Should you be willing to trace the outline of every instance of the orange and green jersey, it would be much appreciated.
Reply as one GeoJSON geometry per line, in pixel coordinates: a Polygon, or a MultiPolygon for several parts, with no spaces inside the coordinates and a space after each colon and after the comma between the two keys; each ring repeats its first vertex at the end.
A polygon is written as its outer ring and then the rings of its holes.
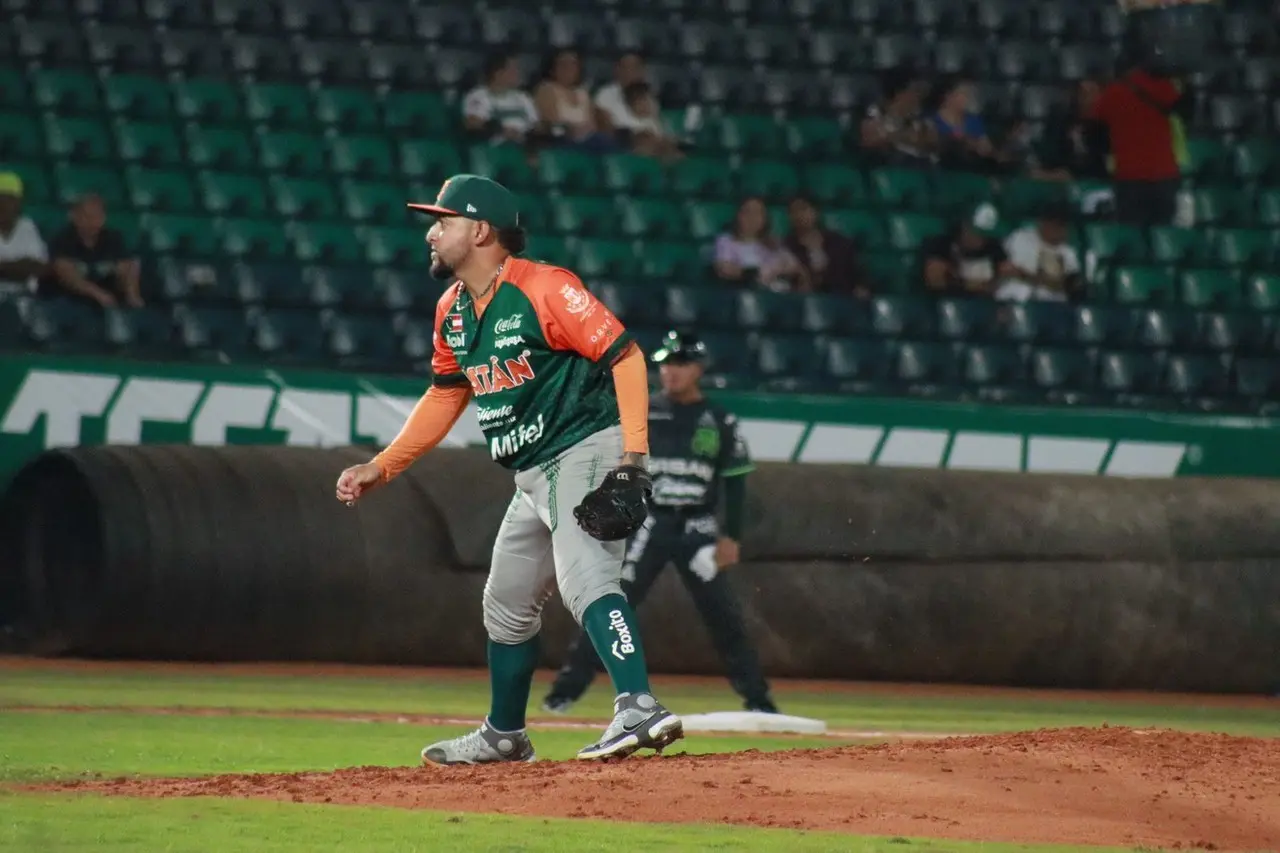
{"type": "Polygon", "coordinates": [[[461,281],[447,288],[437,304],[434,329],[433,384],[442,387],[469,387],[492,458],[507,469],[522,470],[544,463],[594,433],[620,422],[611,367],[632,345],[632,339],[618,319],[586,289],[577,276],[562,268],[513,257],[508,259],[488,302],[478,307],[461,281]]]}

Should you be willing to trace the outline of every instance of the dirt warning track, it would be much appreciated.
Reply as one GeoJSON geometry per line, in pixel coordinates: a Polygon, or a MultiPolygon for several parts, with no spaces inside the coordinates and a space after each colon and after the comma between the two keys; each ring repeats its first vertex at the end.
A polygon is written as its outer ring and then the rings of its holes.
{"type": "Polygon", "coordinates": [[[699,756],[637,757],[611,764],[560,762],[469,768],[352,768],[335,772],[224,776],[197,778],[88,780],[38,786],[40,790],[79,791],[142,797],[218,796],[514,814],[660,822],[700,822],[995,841],[1204,848],[1245,851],[1280,849],[1280,740],[1105,727],[1062,729],[858,747],[699,756]]]}

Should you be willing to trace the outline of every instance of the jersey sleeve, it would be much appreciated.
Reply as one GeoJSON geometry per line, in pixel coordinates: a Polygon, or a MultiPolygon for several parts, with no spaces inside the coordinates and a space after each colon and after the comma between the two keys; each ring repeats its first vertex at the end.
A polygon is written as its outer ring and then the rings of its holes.
{"type": "Polygon", "coordinates": [[[579,278],[566,270],[552,268],[539,274],[526,291],[535,309],[546,341],[552,349],[574,351],[592,361],[612,366],[635,343],[619,319],[585,287],[579,278]]]}
{"type": "Polygon", "coordinates": [[[451,286],[443,294],[437,304],[432,338],[433,350],[431,361],[432,384],[441,387],[455,387],[468,384],[468,380],[457,361],[456,357],[445,336],[445,325],[451,322],[451,312],[456,296],[455,288],[451,286]]]}
{"type": "Polygon", "coordinates": [[[754,471],[755,467],[750,457],[748,447],[740,432],[738,418],[731,413],[724,413],[721,417],[721,450],[719,462],[720,476],[724,478],[740,476],[754,471]]]}

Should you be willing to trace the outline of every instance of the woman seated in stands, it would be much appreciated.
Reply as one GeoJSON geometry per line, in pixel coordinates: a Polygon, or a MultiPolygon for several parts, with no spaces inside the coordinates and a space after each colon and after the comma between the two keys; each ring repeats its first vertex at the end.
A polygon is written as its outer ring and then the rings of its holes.
{"type": "Polygon", "coordinates": [[[543,78],[534,91],[534,100],[540,118],[550,129],[552,134],[562,142],[603,151],[614,146],[610,135],[600,131],[589,93],[582,81],[581,61],[575,51],[563,49],[552,54],[544,70],[543,78]]]}
{"type": "Polygon", "coordinates": [[[883,100],[869,106],[860,126],[860,147],[881,163],[898,166],[927,166],[932,164],[937,148],[937,136],[931,124],[925,121],[920,111],[922,97],[928,86],[914,70],[906,67],[898,67],[885,72],[882,81],[883,100]]]}
{"type": "Polygon", "coordinates": [[[954,76],[941,81],[934,92],[935,109],[929,119],[939,141],[940,164],[944,168],[989,174],[1007,171],[1006,156],[993,145],[989,137],[985,120],[974,108],[973,84],[963,77],[954,76]]]}
{"type": "Polygon", "coordinates": [[[762,199],[748,196],[740,205],[730,228],[718,236],[714,248],[714,270],[717,277],[723,281],[739,286],[759,286],[782,292],[794,289],[807,289],[808,282],[805,270],[794,255],[785,248],[771,230],[766,207],[762,199]]]}

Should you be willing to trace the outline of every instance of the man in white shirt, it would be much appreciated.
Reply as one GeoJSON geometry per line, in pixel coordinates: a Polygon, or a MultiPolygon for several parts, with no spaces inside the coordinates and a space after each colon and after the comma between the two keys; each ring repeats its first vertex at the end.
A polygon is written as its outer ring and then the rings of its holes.
{"type": "Polygon", "coordinates": [[[16,173],[0,173],[0,298],[9,295],[35,292],[38,278],[45,273],[48,263],[47,247],[31,219],[22,215],[23,182],[16,173]]]}
{"type": "Polygon", "coordinates": [[[994,297],[999,300],[1024,302],[1033,300],[1066,301],[1076,295],[1082,285],[1081,266],[1077,250],[1068,242],[1071,213],[1067,208],[1052,206],[1042,212],[1035,223],[1024,227],[1010,234],[1005,243],[1005,251],[1015,272],[999,286],[994,297]]]}
{"type": "Polygon", "coordinates": [[[540,121],[532,96],[519,88],[520,70],[516,57],[508,55],[495,55],[486,62],[484,73],[485,83],[467,92],[462,103],[465,127],[469,132],[486,137],[496,142],[507,141],[519,144],[525,143],[540,121]]]}
{"type": "MultiPolygon", "coordinates": [[[[600,126],[606,130],[626,130],[639,123],[644,123],[644,117],[635,115],[628,103],[625,89],[632,84],[646,82],[646,69],[644,59],[637,53],[625,53],[615,62],[614,81],[603,86],[596,93],[594,101],[600,126]]],[[[654,96],[653,107],[655,112],[660,111],[660,105],[654,96]]]]}

